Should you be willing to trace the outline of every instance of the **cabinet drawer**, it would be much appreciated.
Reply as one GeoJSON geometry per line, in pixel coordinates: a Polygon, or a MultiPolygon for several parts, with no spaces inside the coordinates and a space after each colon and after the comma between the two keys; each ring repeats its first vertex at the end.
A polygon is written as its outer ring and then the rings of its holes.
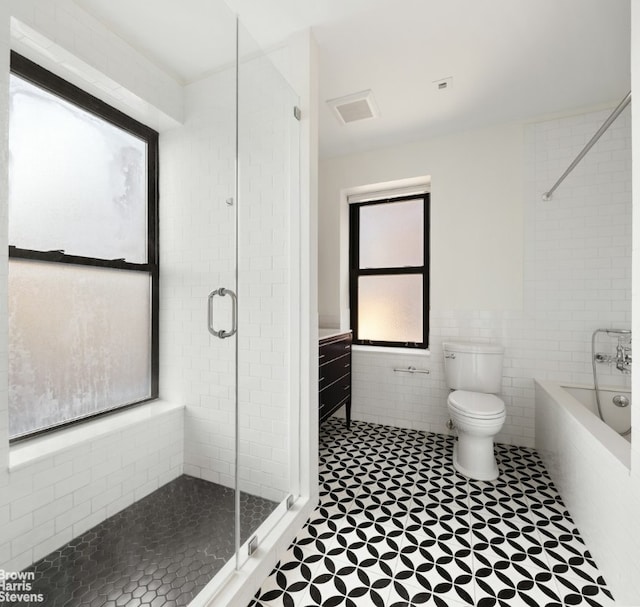
{"type": "Polygon", "coordinates": [[[349,374],[346,374],[319,392],[319,399],[320,405],[340,402],[345,395],[350,395],[351,382],[351,378],[349,374]]]}
{"type": "Polygon", "coordinates": [[[320,422],[325,420],[341,407],[349,402],[349,396],[344,396],[343,400],[337,403],[333,404],[320,404],[319,411],[319,418],[320,422]]]}
{"type": "Polygon", "coordinates": [[[346,374],[350,373],[351,369],[351,357],[349,353],[347,353],[320,366],[319,373],[319,386],[320,392],[332,384],[337,380],[346,374]]]}
{"type": "Polygon", "coordinates": [[[320,367],[334,359],[342,356],[351,352],[351,344],[350,339],[342,339],[335,341],[321,344],[319,347],[319,361],[320,367]]]}
{"type": "Polygon", "coordinates": [[[319,395],[320,415],[334,408],[341,404],[350,397],[351,379],[350,374],[347,373],[341,377],[336,381],[321,391],[319,395]]]}

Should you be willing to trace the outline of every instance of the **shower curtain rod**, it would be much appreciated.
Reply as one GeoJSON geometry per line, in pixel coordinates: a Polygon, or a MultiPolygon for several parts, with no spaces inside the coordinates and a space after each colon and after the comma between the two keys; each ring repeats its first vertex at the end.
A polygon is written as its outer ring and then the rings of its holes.
{"type": "Polygon", "coordinates": [[[619,104],[607,119],[593,136],[574,160],[550,189],[542,195],[542,200],[547,201],[551,200],[552,194],[588,152],[631,101],[631,90],[619,104]]]}

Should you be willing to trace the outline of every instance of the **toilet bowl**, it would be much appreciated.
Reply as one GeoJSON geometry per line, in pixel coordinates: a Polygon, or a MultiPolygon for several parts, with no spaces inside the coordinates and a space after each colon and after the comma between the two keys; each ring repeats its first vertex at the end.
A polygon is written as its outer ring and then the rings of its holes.
{"type": "Polygon", "coordinates": [[[477,480],[489,481],[497,478],[499,473],[494,454],[493,444],[495,435],[501,430],[506,418],[506,409],[503,401],[495,395],[458,390],[451,392],[447,400],[448,408],[453,425],[457,431],[458,439],[454,445],[453,462],[454,468],[464,476],[477,480]]]}
{"type": "Polygon", "coordinates": [[[505,403],[496,395],[501,389],[503,348],[500,344],[469,342],[443,342],[445,378],[452,391],[446,400],[453,427],[457,430],[457,440],[454,447],[453,462],[454,468],[463,475],[476,480],[488,481],[495,480],[499,474],[493,447],[494,438],[503,427],[506,417],[505,403]]]}

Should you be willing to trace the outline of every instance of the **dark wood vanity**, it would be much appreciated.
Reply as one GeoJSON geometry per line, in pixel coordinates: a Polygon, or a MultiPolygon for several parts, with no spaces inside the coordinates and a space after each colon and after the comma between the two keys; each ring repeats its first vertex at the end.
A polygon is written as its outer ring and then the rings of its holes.
{"type": "Polygon", "coordinates": [[[351,414],[351,391],[352,333],[348,331],[321,329],[319,341],[319,412],[320,424],[328,418],[343,405],[345,405],[346,420],[347,428],[350,428],[351,414]]]}

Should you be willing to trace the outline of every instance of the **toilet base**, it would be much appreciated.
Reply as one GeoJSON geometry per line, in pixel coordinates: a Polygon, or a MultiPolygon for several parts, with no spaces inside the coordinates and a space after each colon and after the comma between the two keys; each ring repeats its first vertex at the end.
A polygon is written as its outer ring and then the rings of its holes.
{"type": "Polygon", "coordinates": [[[473,480],[488,481],[497,480],[499,473],[493,450],[493,442],[492,437],[482,437],[479,441],[477,437],[467,436],[461,437],[459,436],[454,445],[453,454],[453,463],[454,469],[463,475],[473,480]]]}

